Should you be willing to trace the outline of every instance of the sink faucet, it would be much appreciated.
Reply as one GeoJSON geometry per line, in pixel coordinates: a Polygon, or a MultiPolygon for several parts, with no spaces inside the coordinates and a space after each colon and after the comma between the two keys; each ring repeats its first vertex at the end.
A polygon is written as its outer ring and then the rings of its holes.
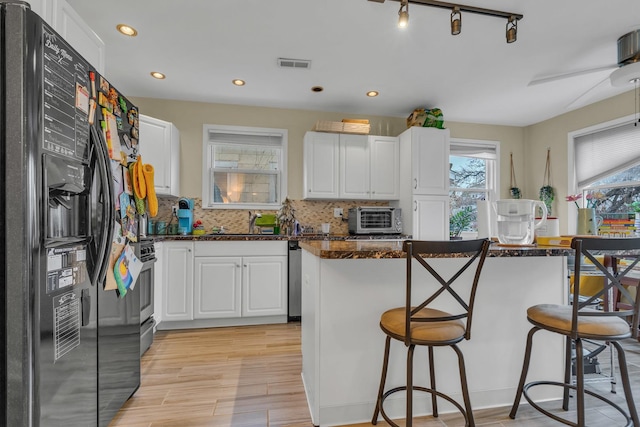
{"type": "Polygon", "coordinates": [[[259,213],[252,214],[251,211],[248,212],[249,216],[249,228],[248,233],[250,234],[254,234],[254,228],[256,219],[261,217],[262,215],[259,213]]]}

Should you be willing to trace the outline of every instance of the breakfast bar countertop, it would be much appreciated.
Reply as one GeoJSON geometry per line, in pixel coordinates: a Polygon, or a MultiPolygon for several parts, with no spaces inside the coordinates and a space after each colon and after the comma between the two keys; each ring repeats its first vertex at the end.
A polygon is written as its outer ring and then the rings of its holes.
{"type": "MultiPolygon", "coordinates": [[[[343,240],[300,240],[300,246],[314,255],[324,259],[382,259],[405,258],[402,248],[403,240],[391,240],[365,240],[361,241],[343,240]]],[[[489,257],[529,257],[564,256],[572,250],[566,247],[550,246],[503,246],[494,242],[490,248],[489,257]]]]}

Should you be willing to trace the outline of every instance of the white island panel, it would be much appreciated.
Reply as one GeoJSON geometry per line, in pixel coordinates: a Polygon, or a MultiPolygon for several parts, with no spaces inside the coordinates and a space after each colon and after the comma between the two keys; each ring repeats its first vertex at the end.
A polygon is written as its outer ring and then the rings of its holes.
{"type": "MultiPolygon", "coordinates": [[[[404,304],[405,259],[327,259],[318,257],[305,250],[302,257],[303,273],[302,351],[303,355],[303,378],[314,425],[329,426],[371,421],[381,372],[385,335],[379,328],[379,319],[384,310],[404,304]]],[[[459,344],[465,356],[472,405],[474,409],[511,405],[521,370],[527,333],[531,326],[526,319],[526,308],[537,303],[566,303],[566,258],[562,256],[545,257],[492,257],[487,259],[478,290],[471,340],[459,344]]],[[[562,337],[538,334],[528,379],[561,379],[563,375],[564,343],[562,337]]],[[[436,374],[438,389],[462,402],[456,354],[448,346],[436,350],[436,374]]],[[[391,357],[386,389],[405,384],[406,349],[402,343],[392,340],[391,357]]],[[[414,384],[428,385],[427,351],[417,346],[414,361],[414,384]]],[[[404,418],[405,399],[403,393],[398,393],[385,401],[388,414],[395,418],[404,418]]],[[[430,404],[425,393],[415,393],[414,415],[429,413],[430,404]]],[[[462,260],[442,258],[435,261],[452,272],[462,260]]],[[[549,390],[535,397],[543,399],[558,398],[557,390],[549,390]]],[[[439,409],[443,413],[453,409],[439,400],[439,409]]],[[[443,308],[453,307],[458,303],[448,302],[443,308]]]]}

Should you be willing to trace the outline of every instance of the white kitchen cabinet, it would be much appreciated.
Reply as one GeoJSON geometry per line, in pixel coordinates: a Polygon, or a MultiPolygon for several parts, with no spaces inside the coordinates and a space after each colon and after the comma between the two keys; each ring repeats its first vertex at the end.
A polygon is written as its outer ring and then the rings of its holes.
{"type": "Polygon", "coordinates": [[[241,303],[241,297],[242,257],[203,257],[197,256],[194,263],[195,274],[194,291],[194,319],[237,317],[242,316],[241,303]]]}
{"type": "Polygon", "coordinates": [[[316,132],[306,132],[304,139],[304,160],[303,164],[304,174],[304,199],[334,199],[338,198],[339,191],[338,187],[339,149],[339,134],[316,132]]]}
{"type": "Polygon", "coordinates": [[[411,147],[411,168],[412,176],[413,194],[433,195],[434,194],[448,195],[449,189],[449,130],[444,130],[433,128],[428,128],[412,127],[406,131],[400,136],[401,144],[406,143],[410,143],[411,147]]]}
{"type": "Polygon", "coordinates": [[[371,199],[382,200],[394,200],[399,198],[399,141],[397,137],[369,136],[368,141],[370,149],[370,179],[371,199]]]}
{"type": "Polygon", "coordinates": [[[253,256],[243,258],[242,285],[243,302],[242,307],[242,317],[283,315],[287,315],[287,287],[282,285],[287,283],[287,256],[253,256]]]}
{"type": "Polygon", "coordinates": [[[449,235],[449,196],[437,195],[430,196],[428,195],[417,195],[413,197],[413,210],[411,214],[413,223],[412,238],[419,240],[447,240],[449,235]]]}
{"type": "Polygon", "coordinates": [[[401,208],[403,220],[403,233],[411,235],[416,239],[448,240],[449,196],[449,130],[432,128],[411,127],[399,136],[400,150],[400,199],[396,202],[392,202],[392,206],[401,208]]]}
{"type": "Polygon", "coordinates": [[[139,120],[139,151],[145,164],[151,164],[154,168],[154,181],[156,194],[161,195],[174,196],[178,197],[180,194],[179,182],[180,148],[180,135],[176,126],[172,123],[144,115],[140,115],[139,120]]]}
{"type": "Polygon", "coordinates": [[[47,22],[52,23],[52,27],[86,60],[101,74],[105,74],[106,45],[100,38],[65,0],[52,0],[49,2],[39,1],[38,7],[44,15],[43,17],[47,22]],[[46,17],[47,13],[51,13],[51,18],[46,17]]]}
{"type": "Polygon", "coordinates": [[[399,198],[399,144],[397,138],[390,137],[312,132],[308,132],[305,136],[304,174],[305,184],[305,199],[316,199],[391,200],[399,198]]]}
{"type": "Polygon", "coordinates": [[[163,295],[162,322],[158,329],[174,329],[277,323],[287,323],[288,265],[288,246],[286,240],[266,241],[205,241],[199,242],[165,241],[163,253],[163,295]]]}
{"type": "Polygon", "coordinates": [[[340,145],[339,168],[339,198],[346,199],[365,199],[370,198],[370,151],[368,139],[367,135],[359,135],[335,134],[339,137],[340,145]]]}
{"type": "Polygon", "coordinates": [[[163,255],[163,308],[161,314],[163,322],[193,320],[193,265],[194,243],[181,241],[168,241],[164,242],[163,255]]]}
{"type": "Polygon", "coordinates": [[[162,322],[163,311],[164,293],[163,289],[164,283],[164,273],[163,269],[164,265],[164,242],[155,242],[154,244],[156,261],[154,267],[154,318],[156,322],[156,326],[162,322]]]}

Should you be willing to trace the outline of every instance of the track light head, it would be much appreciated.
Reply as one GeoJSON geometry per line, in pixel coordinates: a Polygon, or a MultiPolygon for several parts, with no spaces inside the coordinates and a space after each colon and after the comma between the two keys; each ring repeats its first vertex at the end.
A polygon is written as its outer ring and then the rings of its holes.
{"type": "Polygon", "coordinates": [[[452,35],[456,35],[460,34],[462,22],[461,21],[461,13],[459,8],[458,7],[454,7],[451,13],[451,33],[452,35]]]}
{"type": "Polygon", "coordinates": [[[512,43],[516,41],[517,39],[517,20],[515,16],[510,16],[506,25],[506,39],[507,43],[512,43]]]}
{"type": "Polygon", "coordinates": [[[401,2],[400,9],[398,13],[399,16],[398,21],[398,27],[401,28],[406,28],[408,25],[409,18],[408,7],[408,0],[402,0],[401,2]]]}

